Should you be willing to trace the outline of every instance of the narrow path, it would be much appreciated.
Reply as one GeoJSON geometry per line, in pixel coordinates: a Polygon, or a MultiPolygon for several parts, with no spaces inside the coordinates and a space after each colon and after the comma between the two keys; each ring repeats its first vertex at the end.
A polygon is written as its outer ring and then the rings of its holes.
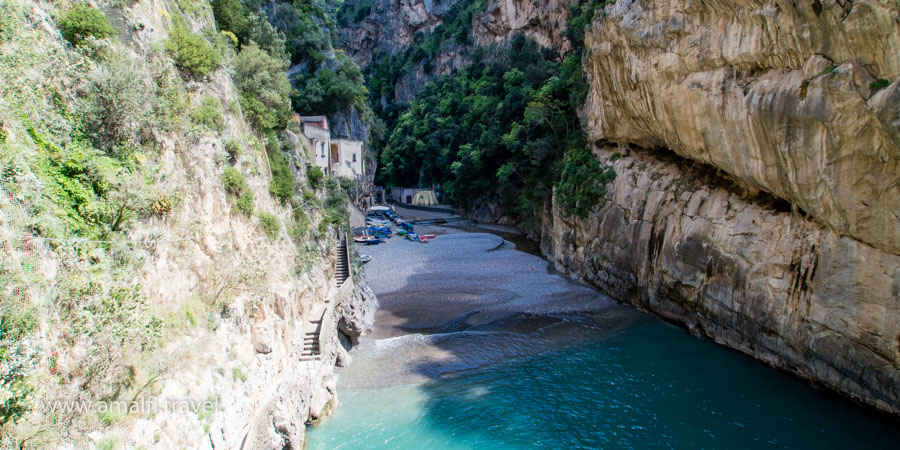
{"type": "MultiPolygon", "coordinates": [[[[325,301],[322,305],[317,306],[310,315],[311,319],[304,329],[303,349],[301,353],[300,360],[317,360],[321,358],[320,340],[322,332],[322,328],[325,316],[329,311],[330,304],[337,300],[329,297],[325,301]]],[[[344,283],[350,278],[349,256],[346,239],[341,239],[336,248],[337,258],[335,277],[335,292],[339,292],[344,283]]]]}

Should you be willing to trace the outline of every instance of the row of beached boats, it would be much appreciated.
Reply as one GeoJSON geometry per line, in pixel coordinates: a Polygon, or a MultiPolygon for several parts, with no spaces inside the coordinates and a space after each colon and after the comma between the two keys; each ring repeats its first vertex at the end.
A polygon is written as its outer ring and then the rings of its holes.
{"type": "Polygon", "coordinates": [[[354,241],[361,244],[374,245],[385,242],[392,237],[395,233],[391,226],[392,222],[397,227],[396,234],[404,237],[408,240],[425,243],[437,237],[432,234],[420,234],[415,231],[413,225],[403,220],[387,207],[376,206],[368,210],[366,220],[366,227],[354,228],[354,241]]]}

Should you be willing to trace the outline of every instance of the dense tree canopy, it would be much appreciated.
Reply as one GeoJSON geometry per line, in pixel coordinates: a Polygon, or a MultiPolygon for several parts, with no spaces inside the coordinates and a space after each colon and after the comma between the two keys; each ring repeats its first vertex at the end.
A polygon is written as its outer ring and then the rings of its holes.
{"type": "Polygon", "coordinates": [[[555,188],[559,203],[570,213],[584,217],[605,194],[605,184],[615,177],[615,173],[595,160],[586,145],[578,113],[587,94],[581,59],[584,28],[603,0],[583,0],[573,5],[567,33],[576,48],[567,55],[560,55],[522,36],[516,36],[505,45],[488,48],[468,48],[469,65],[426,86],[408,108],[391,103],[396,81],[422,60],[427,72],[427,62],[442,49],[470,43],[472,14],[485,6],[481,0],[457,1],[430,35],[417,37],[415,43],[405,52],[395,56],[377,55],[367,71],[374,109],[388,126],[388,137],[380,156],[379,182],[389,185],[426,186],[438,184],[454,203],[463,206],[482,198],[497,200],[508,212],[516,212],[524,221],[550,200],[555,188]]]}
{"type": "Polygon", "coordinates": [[[582,129],[577,114],[586,90],[579,54],[572,54],[560,64],[554,61],[556,55],[522,36],[516,36],[507,47],[476,51],[472,64],[452,75],[441,77],[424,89],[406,112],[399,117],[380,158],[382,179],[389,185],[422,185],[441,184],[452,200],[463,205],[479,198],[497,198],[508,210],[516,210],[523,218],[529,216],[550,197],[555,183],[559,183],[561,174],[567,174],[568,188],[562,192],[578,200],[564,202],[573,213],[584,214],[586,205],[603,195],[602,184],[609,179],[603,168],[587,165],[585,170],[569,170],[566,165],[584,165],[592,159],[585,147],[582,129]],[[576,178],[581,184],[571,184],[576,178]]]}

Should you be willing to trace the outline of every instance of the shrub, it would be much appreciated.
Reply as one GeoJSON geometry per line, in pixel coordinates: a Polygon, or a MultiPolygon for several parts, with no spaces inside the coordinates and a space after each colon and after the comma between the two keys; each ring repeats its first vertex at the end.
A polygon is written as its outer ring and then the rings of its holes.
{"type": "Polygon", "coordinates": [[[115,30],[104,14],[100,11],[85,5],[76,5],[74,8],[66,12],[58,21],[58,25],[64,38],[76,46],[82,45],[87,38],[91,37],[99,39],[103,39],[111,36],[115,34],[115,30]]]}
{"type": "Polygon", "coordinates": [[[190,112],[191,119],[195,123],[206,127],[214,131],[221,132],[224,128],[224,118],[222,112],[221,103],[215,98],[210,96],[206,96],[202,99],[201,104],[190,112]]]}
{"type": "Polygon", "coordinates": [[[310,166],[307,170],[307,177],[309,182],[312,187],[317,188],[321,186],[324,179],[325,178],[324,173],[318,166],[310,166]]]}
{"type": "Polygon", "coordinates": [[[212,0],[211,4],[216,23],[219,29],[229,31],[238,37],[242,37],[246,35],[248,26],[248,22],[244,9],[238,0],[212,0]]]}
{"type": "Polygon", "coordinates": [[[254,211],[254,197],[244,176],[234,167],[228,167],[223,171],[222,179],[227,193],[237,198],[236,202],[236,206],[239,211],[247,216],[251,216],[254,211]]]}
{"type": "Polygon", "coordinates": [[[271,214],[266,212],[262,212],[258,215],[261,224],[265,233],[269,238],[273,239],[277,238],[280,233],[281,227],[278,218],[271,214]]]}
{"type": "Polygon", "coordinates": [[[566,212],[581,218],[586,218],[593,206],[600,202],[606,193],[606,184],[615,179],[616,173],[611,166],[602,166],[585,147],[580,147],[570,150],[565,156],[563,169],[555,192],[557,200],[566,212]]]}
{"type": "Polygon", "coordinates": [[[241,153],[241,148],[240,143],[234,140],[229,140],[224,143],[224,148],[228,156],[230,162],[232,163],[236,162],[241,153]]]}
{"type": "Polygon", "coordinates": [[[79,98],[76,108],[83,122],[85,132],[91,140],[94,146],[118,157],[124,147],[136,147],[148,135],[153,123],[153,103],[158,99],[153,95],[148,96],[148,92],[154,92],[154,84],[140,67],[138,62],[126,56],[112,56],[102,63],[98,65],[81,80],[78,89],[79,98]]]}
{"type": "Polygon", "coordinates": [[[235,167],[227,167],[223,173],[222,180],[225,186],[226,192],[233,195],[238,196],[245,191],[249,191],[249,187],[245,178],[235,167]]]}
{"type": "Polygon", "coordinates": [[[254,197],[252,192],[248,190],[241,193],[236,203],[238,210],[245,215],[250,216],[253,214],[255,208],[254,205],[254,197]]]}
{"type": "Polygon", "coordinates": [[[288,62],[269,55],[253,41],[245,45],[237,57],[235,79],[241,91],[241,104],[251,123],[257,130],[265,131],[285,127],[290,113],[290,104],[291,86],[285,74],[288,62]]]}
{"type": "Polygon", "coordinates": [[[191,77],[198,78],[205,77],[218,68],[221,62],[221,55],[201,36],[191,32],[182,19],[177,19],[175,23],[171,34],[165,46],[174,59],[177,66],[191,77]]]}
{"type": "Polygon", "coordinates": [[[870,84],[870,90],[875,91],[888,87],[890,85],[890,81],[886,79],[878,79],[870,84]]]}
{"type": "Polygon", "coordinates": [[[234,367],[232,370],[232,375],[234,380],[241,380],[239,381],[245,382],[248,378],[247,374],[246,373],[243,369],[242,367],[234,367]]]}
{"type": "Polygon", "coordinates": [[[283,203],[287,201],[293,196],[295,188],[295,184],[293,175],[288,165],[287,159],[280,150],[268,151],[268,156],[272,177],[269,187],[270,193],[276,198],[283,203]]]}

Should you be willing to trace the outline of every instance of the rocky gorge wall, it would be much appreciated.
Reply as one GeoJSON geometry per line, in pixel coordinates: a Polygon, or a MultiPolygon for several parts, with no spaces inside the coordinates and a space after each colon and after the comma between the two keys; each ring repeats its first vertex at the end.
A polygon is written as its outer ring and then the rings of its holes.
{"type": "Polygon", "coordinates": [[[710,164],[732,175],[749,189],[769,192],[789,201],[832,229],[893,254],[900,254],[900,82],[900,23],[897,19],[900,7],[893,1],[813,2],[762,1],[622,0],[606,8],[587,34],[587,71],[593,87],[584,111],[591,139],[666,148],[692,160],[710,164]],[[876,79],[890,85],[876,89],[876,79]]]}
{"type": "MultiPolygon", "coordinates": [[[[417,35],[424,37],[442,22],[444,14],[461,0],[374,0],[367,16],[358,21],[342,25],[340,29],[341,47],[362,67],[368,66],[376,54],[399,55],[414,43],[417,35]]],[[[471,25],[474,44],[480,46],[500,43],[517,33],[522,33],[544,46],[567,52],[571,46],[565,38],[564,33],[568,17],[568,6],[575,0],[545,0],[535,1],[513,0],[486,0],[484,10],[473,15],[471,25]]],[[[453,43],[442,48],[433,61],[434,71],[425,71],[423,62],[418,62],[414,68],[400,78],[395,85],[395,100],[400,103],[409,103],[426,84],[441,75],[445,75],[469,63],[466,44],[453,43]]]]}
{"type": "Polygon", "coordinates": [[[740,188],[713,169],[660,151],[609,147],[598,148],[596,155],[607,162],[613,154],[625,155],[612,163],[618,175],[609,186],[609,198],[586,219],[567,218],[554,203],[544,220],[540,238],[542,251],[558,267],[615,298],[679,324],[698,334],[886,411],[900,414],[900,257],[832,231],[815,220],[779,206],[782,202],[772,198],[748,198],[740,188]]]}
{"type": "Polygon", "coordinates": [[[621,0],[599,12],[586,37],[586,67],[591,87],[583,117],[597,157],[614,165],[617,174],[605,200],[585,220],[566,217],[555,204],[547,211],[540,234],[543,252],[561,268],[613,296],[778,367],[894,414],[900,413],[900,133],[900,26],[897,2],[674,1],[621,0]]]}
{"type": "MultiPolygon", "coordinates": [[[[46,195],[33,161],[40,155],[36,139],[30,138],[21,121],[56,115],[42,96],[51,91],[63,102],[75,103],[73,89],[85,71],[96,70],[106,61],[83,55],[61,38],[55,19],[57,5],[38,1],[5,1],[0,19],[15,18],[20,24],[4,23],[0,49],[0,105],[2,189],[12,200],[0,204],[0,230],[7,250],[7,237],[19,233],[36,234],[24,257],[39,259],[39,271],[27,274],[40,281],[26,296],[41,317],[30,343],[38,357],[29,375],[35,389],[29,398],[35,406],[15,423],[3,423],[0,444],[28,448],[302,448],[307,424],[328,413],[337,403],[333,368],[348,361],[342,334],[354,340],[371,326],[378,303],[362,278],[354,277],[355,289],[345,293],[335,286],[336,244],[332,231],[319,226],[324,215],[321,209],[307,208],[308,229],[299,244],[290,229],[293,208],[270,195],[272,176],[263,141],[244,117],[232,75],[234,53],[225,52],[221,67],[203,79],[176,82],[173,93],[188,111],[207,98],[221,105],[221,126],[215,130],[194,125],[186,112],[152,131],[153,146],[132,166],[141,173],[141,186],[176,198],[159,214],[140,214],[109,249],[92,249],[88,263],[66,256],[16,219],[37,211],[34,198],[46,195]],[[69,279],[89,279],[92,286],[127,286],[139,293],[137,310],[115,312],[128,318],[151,316],[161,347],[120,355],[114,343],[99,341],[100,333],[70,328],[60,305],[72,301],[83,312],[88,299],[63,297],[69,279]],[[321,357],[303,359],[305,328],[328,301],[334,306],[321,339],[321,357]],[[232,167],[243,175],[253,204],[250,213],[241,213],[223,181],[223,172],[232,167]],[[41,408],[56,400],[88,402],[91,408],[125,401],[126,411],[107,414],[92,409],[83,414],[41,408]],[[129,377],[119,390],[95,395],[86,385],[112,390],[104,375],[122,368],[129,377]],[[97,350],[115,355],[103,365],[92,364],[97,350]],[[266,232],[264,212],[277,223],[276,233],[266,232]],[[130,409],[144,403],[169,406],[150,411],[130,409]],[[226,142],[241,148],[228,158],[226,142]],[[118,275],[115,268],[127,264],[127,274],[118,275]]],[[[217,36],[209,4],[199,3],[191,14],[183,13],[181,1],[143,0],[104,9],[119,36],[106,45],[130,63],[134,82],[144,88],[141,101],[152,102],[156,91],[140,82],[162,79],[173,64],[162,48],[172,29],[172,17],[182,16],[192,32],[217,36]]],[[[315,198],[325,198],[324,189],[306,186],[306,150],[297,146],[284,151],[296,181],[315,198]]],[[[139,323],[112,323],[128,335],[145,332],[139,323]]]]}

